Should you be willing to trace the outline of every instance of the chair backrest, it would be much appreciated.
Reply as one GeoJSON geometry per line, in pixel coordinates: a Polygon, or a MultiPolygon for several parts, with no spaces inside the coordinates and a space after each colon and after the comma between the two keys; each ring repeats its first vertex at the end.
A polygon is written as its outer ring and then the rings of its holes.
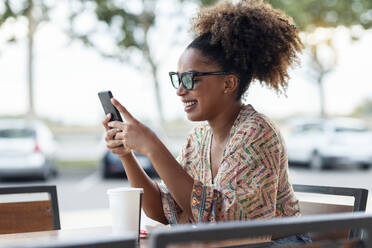
{"type": "Polygon", "coordinates": [[[60,222],[56,186],[19,186],[17,187],[0,187],[0,234],[5,234],[25,232],[45,231],[50,230],[56,230],[60,229],[60,222]]]}
{"type": "MultiPolygon", "coordinates": [[[[321,214],[364,211],[366,210],[368,194],[368,190],[360,188],[350,188],[327,186],[303,185],[297,184],[293,184],[293,187],[296,194],[303,193],[310,195],[299,199],[300,208],[302,215],[321,214]],[[342,200],[336,198],[344,198],[342,200]]],[[[319,234],[311,234],[311,238],[317,240],[333,237],[335,238],[342,237],[349,237],[351,239],[355,237],[359,237],[361,234],[359,230],[353,230],[349,231],[345,230],[344,231],[334,232],[326,234],[325,233],[319,234]]]]}
{"type": "MultiPolygon", "coordinates": [[[[364,229],[367,235],[362,238],[351,240],[345,240],[315,242],[311,245],[299,245],[294,247],[355,247],[352,245],[358,245],[358,247],[372,247],[372,214],[359,213],[340,213],[324,215],[317,215],[297,217],[292,217],[276,218],[263,220],[263,219],[241,222],[227,222],[215,224],[201,224],[196,226],[186,225],[173,227],[170,229],[156,229],[150,236],[149,243],[150,247],[157,248],[161,248],[176,245],[185,245],[195,242],[216,241],[232,239],[236,239],[260,237],[271,235],[289,236],[301,233],[314,232],[325,232],[329,230],[356,229],[364,229]],[[343,246],[346,244],[350,246],[343,246]]],[[[251,247],[268,247],[267,243],[265,244],[257,244],[251,247]]],[[[200,247],[208,247],[204,245],[200,247]]]]}

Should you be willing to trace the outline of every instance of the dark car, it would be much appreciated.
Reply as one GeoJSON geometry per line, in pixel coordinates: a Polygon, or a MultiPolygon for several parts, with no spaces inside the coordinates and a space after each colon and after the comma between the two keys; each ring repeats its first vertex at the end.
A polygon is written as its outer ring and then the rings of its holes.
{"type": "MultiPolygon", "coordinates": [[[[126,177],[122,162],[121,161],[117,155],[108,150],[105,151],[102,161],[102,177],[104,178],[125,177],[126,177]]],[[[150,160],[150,159],[145,156],[144,155],[135,153],[137,160],[140,164],[146,173],[151,177],[158,177],[158,176],[150,160]]]]}

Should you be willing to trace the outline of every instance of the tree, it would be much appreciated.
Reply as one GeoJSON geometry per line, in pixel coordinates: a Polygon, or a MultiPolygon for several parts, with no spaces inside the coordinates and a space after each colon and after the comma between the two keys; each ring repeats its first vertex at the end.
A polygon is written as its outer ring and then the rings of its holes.
{"type": "Polygon", "coordinates": [[[349,28],[349,35],[352,40],[358,40],[359,34],[351,27],[360,26],[365,29],[372,28],[372,1],[368,0],[308,0],[304,1],[292,0],[269,0],[273,7],[281,9],[294,18],[296,24],[304,34],[303,41],[306,48],[310,51],[312,74],[319,87],[320,100],[321,106],[320,115],[326,118],[325,105],[325,96],[323,86],[325,80],[325,76],[332,71],[337,64],[338,56],[334,41],[335,28],[338,26],[344,26],[349,28]],[[326,53],[325,57],[320,57],[321,51],[326,53]]]}
{"type": "MultiPolygon", "coordinates": [[[[34,72],[34,38],[37,31],[41,23],[45,22],[49,20],[48,14],[51,8],[44,0],[6,0],[0,4],[0,28],[8,23],[19,21],[22,19],[27,19],[27,71],[28,93],[29,108],[27,114],[28,118],[35,118],[36,116],[34,105],[34,72]]],[[[17,42],[19,38],[13,32],[8,38],[8,42],[17,42]]]]}
{"type": "MultiPolygon", "coordinates": [[[[93,48],[105,57],[112,58],[136,67],[142,72],[146,71],[150,72],[154,84],[155,96],[160,122],[164,124],[164,117],[162,101],[158,76],[159,70],[158,65],[160,61],[156,60],[153,49],[150,43],[150,34],[158,19],[163,14],[157,10],[157,6],[164,1],[148,0],[121,1],[113,0],[72,0],[70,7],[70,26],[69,35],[74,39],[81,40],[87,46],[93,48]],[[79,19],[88,12],[92,13],[95,17],[97,24],[94,29],[88,30],[76,30],[79,23],[79,19]],[[98,29],[105,29],[106,33],[100,33],[101,36],[105,36],[105,39],[110,40],[110,48],[100,45],[97,36],[98,29]],[[144,63],[138,66],[138,55],[141,55],[144,63]]],[[[182,4],[188,4],[192,2],[197,5],[208,5],[214,3],[216,0],[195,0],[191,1],[177,0],[173,0],[170,8],[173,12],[172,18],[182,17],[182,4]]]]}

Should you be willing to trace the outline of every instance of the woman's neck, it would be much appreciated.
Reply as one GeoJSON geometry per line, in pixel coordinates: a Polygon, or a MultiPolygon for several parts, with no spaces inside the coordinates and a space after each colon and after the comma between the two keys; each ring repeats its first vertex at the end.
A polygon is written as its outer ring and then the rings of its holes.
{"type": "Polygon", "coordinates": [[[241,102],[237,101],[224,110],[222,113],[212,120],[209,120],[208,122],[212,130],[214,142],[215,141],[218,143],[224,142],[227,138],[228,139],[231,128],[240,111],[241,107],[241,102]]]}

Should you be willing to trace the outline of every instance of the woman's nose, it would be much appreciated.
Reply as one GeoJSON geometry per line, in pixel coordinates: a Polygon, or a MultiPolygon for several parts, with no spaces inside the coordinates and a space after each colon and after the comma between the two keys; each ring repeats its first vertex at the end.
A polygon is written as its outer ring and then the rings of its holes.
{"type": "Polygon", "coordinates": [[[178,96],[182,96],[186,94],[187,92],[188,91],[184,88],[182,82],[179,87],[176,91],[176,93],[178,96]]]}

